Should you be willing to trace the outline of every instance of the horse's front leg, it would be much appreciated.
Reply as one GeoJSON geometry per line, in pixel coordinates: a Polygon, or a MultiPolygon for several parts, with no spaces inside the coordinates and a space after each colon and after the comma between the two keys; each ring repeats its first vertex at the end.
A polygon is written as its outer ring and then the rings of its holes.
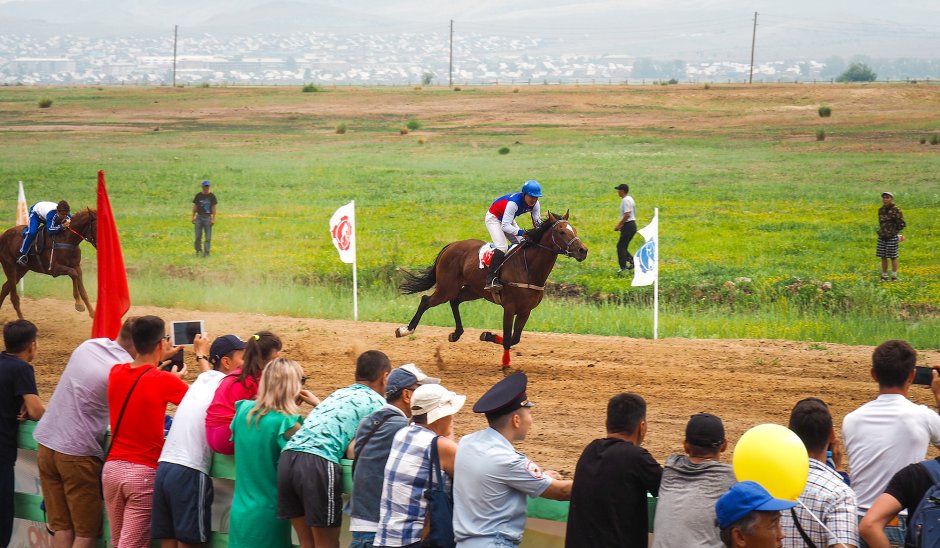
{"type": "Polygon", "coordinates": [[[513,320],[515,316],[514,311],[507,307],[504,307],[503,322],[503,327],[502,346],[503,346],[502,367],[506,370],[510,365],[510,349],[512,345],[512,338],[513,320]]]}
{"type": "Polygon", "coordinates": [[[3,267],[7,280],[0,291],[0,307],[9,294],[10,300],[19,319],[24,319],[23,315],[20,308],[20,301],[18,293],[16,289],[16,284],[22,276],[18,274],[18,269],[14,266],[4,264],[3,267]]]}
{"type": "Polygon", "coordinates": [[[526,311],[517,313],[515,317],[514,327],[511,340],[511,346],[518,345],[521,339],[521,334],[532,310],[528,310],[526,311]]]}
{"type": "Polygon", "coordinates": [[[80,266],[74,269],[75,275],[71,276],[73,284],[73,297],[75,301],[75,309],[80,312],[87,309],[90,317],[94,318],[94,309],[90,302],[85,288],[83,282],[83,274],[80,266]],[[79,301],[79,297],[84,304],[84,307],[79,301]]]}

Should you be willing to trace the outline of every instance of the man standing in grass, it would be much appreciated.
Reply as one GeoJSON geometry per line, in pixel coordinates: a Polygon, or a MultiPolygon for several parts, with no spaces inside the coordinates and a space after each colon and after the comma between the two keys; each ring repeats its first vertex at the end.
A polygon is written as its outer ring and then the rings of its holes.
{"type": "Polygon", "coordinates": [[[629,186],[623,183],[615,187],[621,199],[620,210],[620,219],[614,230],[620,232],[620,236],[617,245],[617,250],[619,267],[618,274],[622,274],[627,270],[634,268],[634,262],[633,257],[629,252],[629,245],[637,231],[636,216],[636,208],[635,203],[632,197],[628,195],[629,191],[629,186]]]}
{"type": "Polygon", "coordinates": [[[194,244],[196,255],[207,257],[210,255],[210,250],[212,227],[214,225],[217,208],[217,200],[214,194],[210,190],[210,181],[203,179],[201,192],[196,194],[193,201],[192,216],[192,222],[195,226],[195,239],[194,244]],[[205,242],[203,248],[202,241],[203,232],[205,235],[205,242]]]}
{"type": "Polygon", "coordinates": [[[891,259],[892,266],[891,281],[897,281],[898,259],[899,254],[898,250],[899,244],[903,237],[900,233],[906,226],[902,212],[894,203],[894,197],[892,192],[885,191],[881,194],[883,205],[878,212],[879,225],[876,255],[881,258],[881,281],[888,281],[888,259],[891,259]]]}

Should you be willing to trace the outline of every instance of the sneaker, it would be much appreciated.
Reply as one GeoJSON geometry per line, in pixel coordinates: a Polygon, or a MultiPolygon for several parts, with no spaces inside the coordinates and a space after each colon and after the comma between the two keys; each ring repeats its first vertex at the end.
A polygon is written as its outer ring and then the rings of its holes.
{"type": "Polygon", "coordinates": [[[899,279],[895,276],[894,276],[890,278],[892,282],[897,282],[898,280],[899,279]]]}
{"type": "Polygon", "coordinates": [[[20,265],[22,266],[26,266],[28,261],[28,256],[25,254],[19,257],[16,262],[20,265]]]}
{"type": "Polygon", "coordinates": [[[882,275],[880,279],[881,282],[885,282],[889,279],[887,275],[882,275]]]}

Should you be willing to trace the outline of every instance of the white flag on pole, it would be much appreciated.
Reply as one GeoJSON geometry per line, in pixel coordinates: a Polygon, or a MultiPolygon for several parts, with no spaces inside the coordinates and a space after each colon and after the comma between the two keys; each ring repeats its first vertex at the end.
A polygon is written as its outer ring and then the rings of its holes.
{"type": "Polygon", "coordinates": [[[658,275],[658,209],[650,223],[638,232],[646,241],[644,245],[637,251],[634,257],[635,271],[633,280],[630,286],[645,286],[653,284],[656,280],[658,275]]]}
{"type": "Polygon", "coordinates": [[[19,181],[18,198],[16,218],[15,225],[24,225],[28,224],[28,208],[26,200],[22,181],[19,181]]]}
{"type": "Polygon", "coordinates": [[[330,220],[330,230],[333,242],[339,253],[341,261],[345,263],[356,263],[356,257],[355,221],[354,202],[350,202],[336,210],[330,220]]]}

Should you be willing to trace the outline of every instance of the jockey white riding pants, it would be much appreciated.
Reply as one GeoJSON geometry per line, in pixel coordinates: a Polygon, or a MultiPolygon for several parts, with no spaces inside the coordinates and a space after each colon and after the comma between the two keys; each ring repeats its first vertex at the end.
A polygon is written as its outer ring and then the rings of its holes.
{"type": "MultiPolygon", "coordinates": [[[[509,235],[504,232],[502,228],[502,224],[501,220],[488,211],[485,216],[485,224],[495,247],[505,253],[508,249],[510,241],[516,243],[519,239],[514,235],[509,235]]],[[[514,221],[513,226],[516,232],[520,229],[514,221]]]]}

